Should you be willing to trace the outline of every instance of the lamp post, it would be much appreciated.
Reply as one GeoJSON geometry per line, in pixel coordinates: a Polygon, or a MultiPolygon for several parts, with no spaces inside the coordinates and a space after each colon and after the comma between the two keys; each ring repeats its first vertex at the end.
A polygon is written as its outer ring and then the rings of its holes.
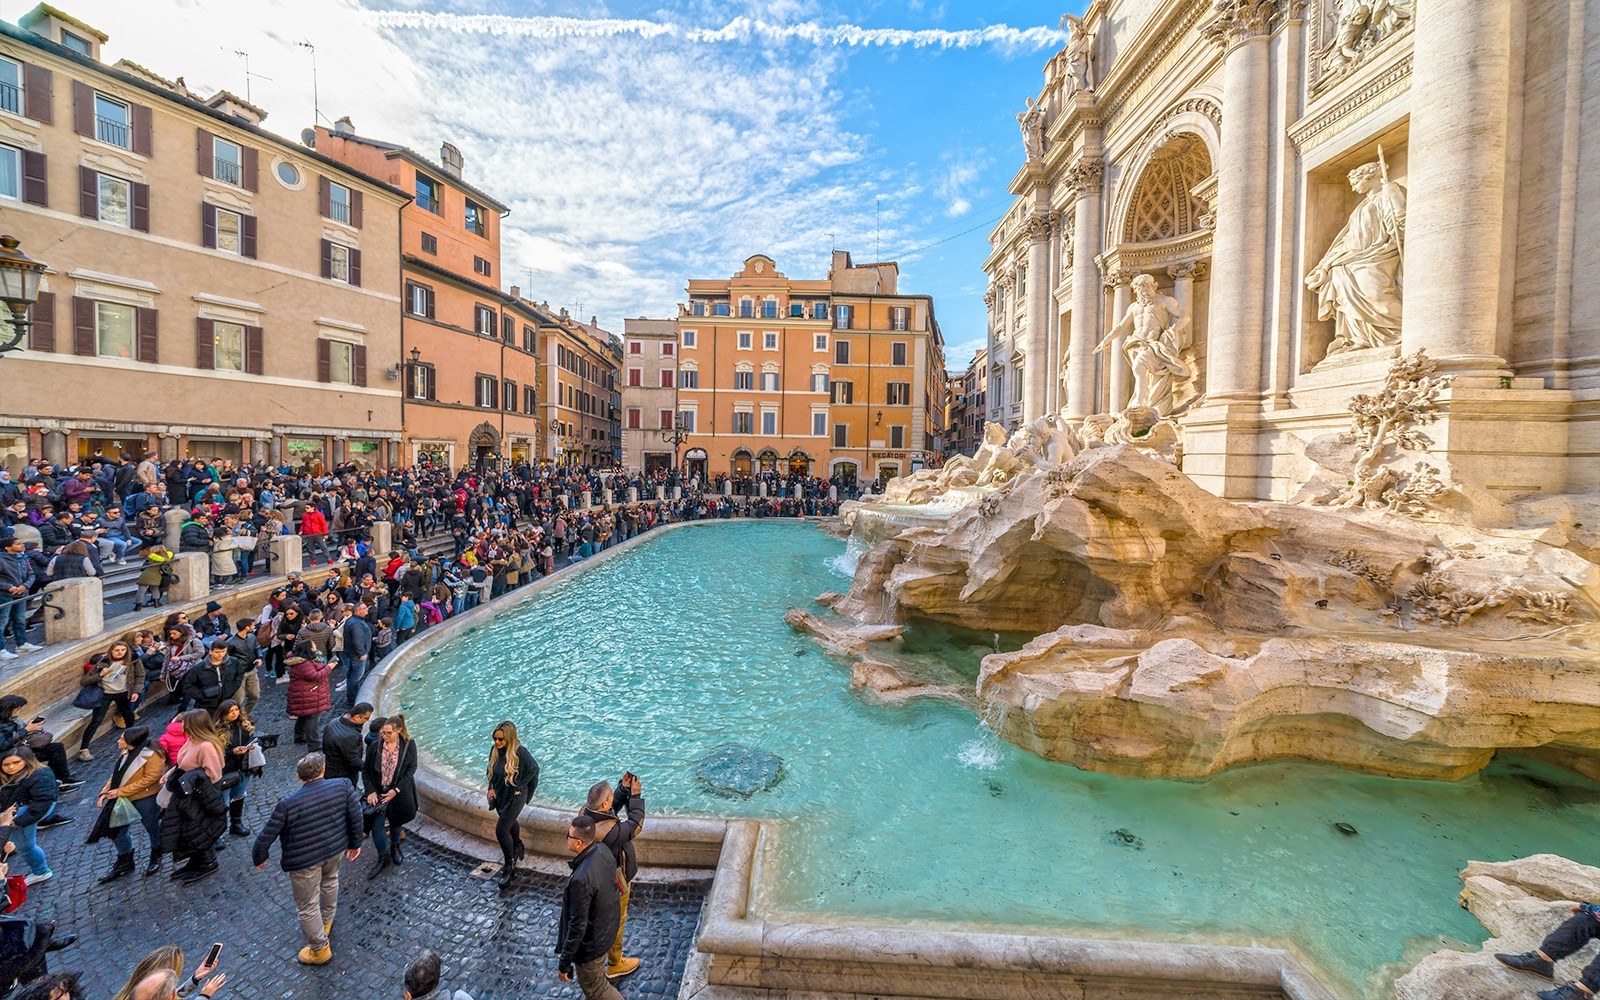
{"type": "Polygon", "coordinates": [[[19,241],[11,235],[2,235],[0,239],[0,299],[12,312],[11,330],[0,342],[0,355],[21,349],[22,339],[32,322],[27,317],[28,310],[38,299],[40,280],[46,265],[28,258],[19,248],[19,241]]]}
{"type": "Polygon", "coordinates": [[[665,443],[671,443],[674,449],[673,456],[673,472],[680,471],[679,451],[682,443],[690,437],[691,433],[675,422],[673,427],[660,429],[658,433],[661,440],[665,443]]]}

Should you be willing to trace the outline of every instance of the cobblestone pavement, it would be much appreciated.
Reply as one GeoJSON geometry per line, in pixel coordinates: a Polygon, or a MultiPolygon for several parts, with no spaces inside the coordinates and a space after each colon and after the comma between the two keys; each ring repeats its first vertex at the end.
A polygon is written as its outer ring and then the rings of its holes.
{"type": "MultiPolygon", "coordinates": [[[[167,877],[173,866],[144,879],[148,842],[140,827],[134,833],[138,871],[106,887],[95,884],[115,858],[111,844],[83,845],[95,815],[94,796],[105,782],[115,755],[113,736],[103,736],[94,742],[94,763],[74,763],[75,773],[89,781],[62,799],[61,807],[75,822],[39,834],[56,878],[32,888],[24,913],[57,922],[61,932],[81,935],[77,945],[51,956],[50,971],[82,971],[89,998],[102,1000],[114,993],[137,960],[156,945],[175,942],[187,952],[190,972],[214,940],[224,942],[223,969],[229,977],[223,998],[302,1000],[401,997],[403,967],[421,948],[433,948],[443,959],[446,984],[482,1000],[582,996],[575,983],[558,982],[552,954],[563,879],[521,870],[511,890],[501,895],[491,880],[471,874],[478,862],[412,835],[406,842],[403,865],[367,881],[374,856],[369,844],[358,862],[346,862],[332,941],[334,960],[326,967],[301,967],[293,957],[301,945],[286,873],[279,870],[276,850],[265,872],[249,866],[249,838],[228,837],[217,874],[195,885],[181,886],[167,877]]],[[[625,998],[676,998],[708,880],[676,884],[639,884],[633,893],[627,926],[627,954],[642,958],[641,970],[617,984],[625,998]]],[[[268,772],[252,784],[246,814],[251,829],[259,831],[277,800],[297,787],[292,768],[302,748],[292,745],[292,722],[283,716],[284,688],[267,681],[255,715],[259,733],[282,733],[282,744],[267,754],[268,772]]],[[[155,735],[173,714],[172,706],[159,703],[147,718],[155,735]]]]}

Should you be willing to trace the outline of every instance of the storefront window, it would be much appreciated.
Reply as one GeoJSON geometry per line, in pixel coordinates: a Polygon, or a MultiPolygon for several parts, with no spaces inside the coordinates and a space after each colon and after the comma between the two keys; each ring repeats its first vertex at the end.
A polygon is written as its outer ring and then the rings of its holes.
{"type": "Polygon", "coordinates": [[[241,441],[237,439],[212,439],[190,437],[188,441],[185,455],[189,458],[203,459],[210,464],[220,464],[227,462],[237,467],[243,464],[241,441]]]}
{"type": "Polygon", "coordinates": [[[326,456],[323,439],[317,438],[291,438],[285,440],[285,464],[297,470],[321,471],[325,465],[326,456]]]}
{"type": "Polygon", "coordinates": [[[0,468],[11,472],[14,478],[20,477],[21,471],[28,458],[29,440],[26,431],[0,431],[0,468]]]}
{"type": "Polygon", "coordinates": [[[350,440],[346,446],[346,460],[361,470],[371,470],[377,468],[382,454],[382,445],[378,442],[372,441],[350,440]]]}

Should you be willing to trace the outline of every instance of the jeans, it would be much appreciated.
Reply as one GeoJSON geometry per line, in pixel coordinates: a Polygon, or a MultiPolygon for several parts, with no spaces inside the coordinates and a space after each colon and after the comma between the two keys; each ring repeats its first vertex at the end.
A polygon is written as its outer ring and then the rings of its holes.
{"type": "MultiPolygon", "coordinates": [[[[16,846],[16,856],[21,859],[30,874],[43,874],[51,872],[44,851],[37,846],[37,823],[14,828],[10,841],[16,846]]],[[[49,818],[56,813],[56,804],[52,803],[48,809],[39,817],[40,822],[49,818]]],[[[28,809],[20,810],[19,819],[28,814],[28,809]]]]}
{"type": "MultiPolygon", "coordinates": [[[[138,813],[151,843],[152,855],[160,851],[159,821],[161,809],[156,805],[156,795],[149,795],[143,798],[131,800],[138,813]]],[[[132,824],[112,828],[112,840],[119,855],[129,854],[133,853],[132,824]]]]}
{"type": "Polygon", "coordinates": [[[460,615],[466,608],[466,603],[467,599],[465,593],[457,596],[453,597],[453,615],[460,615]]]}
{"type": "Polygon", "coordinates": [[[6,595],[10,598],[0,611],[0,648],[3,648],[5,639],[8,634],[19,647],[27,641],[27,595],[6,595]]]}
{"type": "Polygon", "coordinates": [[[90,719],[83,732],[80,749],[88,749],[94,734],[103,720],[110,714],[112,708],[115,707],[122,721],[124,729],[133,725],[136,721],[132,702],[128,692],[116,694],[103,694],[100,706],[92,710],[90,719]]]}
{"type": "MultiPolygon", "coordinates": [[[[1600,938],[1600,919],[1587,911],[1581,911],[1566,920],[1544,940],[1539,950],[1552,959],[1558,961],[1579,951],[1589,942],[1600,938]]],[[[1600,952],[1584,968],[1578,981],[1591,991],[1600,991],[1600,952]]]]}
{"type": "Polygon", "coordinates": [[[113,558],[122,559],[142,546],[142,542],[136,539],[112,538],[99,538],[97,542],[102,559],[113,558]]]}
{"type": "Polygon", "coordinates": [[[338,899],[341,852],[319,864],[289,872],[292,892],[301,932],[306,941],[313,949],[320,950],[328,946],[328,938],[324,928],[333,922],[338,899]]]}
{"type": "Polygon", "coordinates": [[[506,867],[512,866],[520,853],[520,836],[519,815],[528,802],[524,794],[515,794],[509,801],[496,803],[498,817],[496,828],[496,835],[506,867]]]}
{"type": "Polygon", "coordinates": [[[367,672],[369,664],[369,657],[365,655],[352,655],[343,652],[341,656],[346,660],[346,692],[347,705],[352,707],[356,704],[358,690],[367,672]]]}
{"type": "Polygon", "coordinates": [[[374,847],[380,855],[387,855],[391,849],[391,844],[398,843],[403,824],[394,821],[385,813],[374,818],[371,833],[371,837],[374,847]]]}
{"type": "Polygon", "coordinates": [[[318,712],[311,715],[295,717],[294,737],[297,742],[304,742],[310,752],[322,752],[322,723],[325,712],[318,712]]]}
{"type": "Polygon", "coordinates": [[[221,795],[224,805],[228,805],[237,800],[244,800],[247,796],[247,790],[253,778],[248,772],[240,770],[238,782],[230,787],[222,788],[221,795]]]}

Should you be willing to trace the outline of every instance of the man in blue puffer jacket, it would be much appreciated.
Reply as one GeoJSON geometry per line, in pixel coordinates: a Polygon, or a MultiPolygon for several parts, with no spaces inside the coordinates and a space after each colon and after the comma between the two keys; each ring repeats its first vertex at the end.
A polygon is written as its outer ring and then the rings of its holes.
{"type": "Polygon", "coordinates": [[[265,868],[273,842],[282,839],[280,865],[289,874],[301,931],[307,943],[297,956],[301,964],[324,965],[333,957],[328,939],[337,906],[341,853],[351,862],[359,858],[363,833],[362,812],[354,786],[346,778],[325,779],[326,761],[322,753],[309,753],[295,767],[303,788],[279,801],[253,846],[252,859],[258,870],[265,868]]]}

